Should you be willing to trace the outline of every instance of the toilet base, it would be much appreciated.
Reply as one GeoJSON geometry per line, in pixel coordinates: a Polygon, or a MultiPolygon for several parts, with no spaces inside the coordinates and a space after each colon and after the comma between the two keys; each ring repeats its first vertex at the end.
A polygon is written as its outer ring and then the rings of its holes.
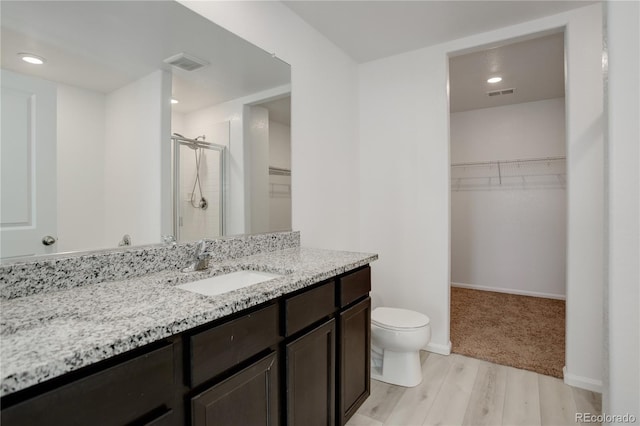
{"type": "Polygon", "coordinates": [[[371,378],[380,381],[391,384],[407,387],[414,387],[421,383],[422,379],[422,372],[420,360],[419,351],[411,352],[396,352],[388,350],[384,350],[381,367],[378,363],[371,362],[371,378]]]}

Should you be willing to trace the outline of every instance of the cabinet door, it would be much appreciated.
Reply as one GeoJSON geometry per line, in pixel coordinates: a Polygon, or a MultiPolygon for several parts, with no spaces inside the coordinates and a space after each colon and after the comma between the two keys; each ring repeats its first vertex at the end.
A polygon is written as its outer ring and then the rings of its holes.
{"type": "Polygon", "coordinates": [[[121,425],[130,423],[146,415],[159,407],[169,405],[173,396],[174,378],[174,369],[173,346],[167,345],[54,389],[2,410],[1,422],[3,426],[15,426],[54,425],[77,426],[121,425]]]}
{"type": "Polygon", "coordinates": [[[325,323],[286,345],[287,403],[287,426],[333,426],[335,422],[335,349],[336,336],[335,320],[331,319],[325,323]]]}
{"type": "Polygon", "coordinates": [[[362,404],[370,394],[370,331],[371,302],[368,298],[340,313],[340,345],[339,349],[340,357],[339,371],[340,389],[339,414],[343,426],[362,404]]]}
{"type": "Polygon", "coordinates": [[[278,394],[277,353],[272,353],[225,380],[196,396],[192,400],[192,425],[197,426],[213,425],[238,426],[278,426],[278,394]]]}

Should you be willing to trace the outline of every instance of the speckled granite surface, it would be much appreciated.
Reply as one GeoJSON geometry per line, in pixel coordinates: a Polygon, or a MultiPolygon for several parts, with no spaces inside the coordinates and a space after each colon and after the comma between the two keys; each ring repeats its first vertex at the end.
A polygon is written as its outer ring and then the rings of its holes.
{"type": "MultiPolygon", "coordinates": [[[[0,265],[0,299],[6,300],[46,292],[87,285],[102,282],[119,280],[146,275],[164,270],[174,270],[185,267],[193,257],[197,242],[172,245],[155,245],[96,251],[78,255],[61,254],[42,257],[34,261],[28,260],[9,261],[0,265]]],[[[296,247],[300,247],[300,235],[298,231],[224,237],[207,241],[207,251],[213,261],[238,258],[259,253],[296,247]]]]}
{"type": "Polygon", "coordinates": [[[377,255],[295,247],[290,249],[266,252],[250,256],[213,262],[209,270],[203,272],[183,273],[176,270],[166,270],[141,277],[74,287],[1,301],[0,329],[1,381],[0,396],[6,395],[63,374],[253,306],[377,260],[377,255]],[[260,270],[285,274],[278,278],[217,296],[204,296],[177,288],[176,284],[192,281],[241,269],[260,270]]]}

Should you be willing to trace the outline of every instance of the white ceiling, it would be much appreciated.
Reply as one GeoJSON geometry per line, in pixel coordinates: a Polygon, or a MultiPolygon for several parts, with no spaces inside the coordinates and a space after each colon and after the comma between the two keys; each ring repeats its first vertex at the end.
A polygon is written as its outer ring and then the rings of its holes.
{"type": "MultiPolygon", "coordinates": [[[[2,0],[2,67],[8,69],[106,93],[165,66],[161,60],[180,52],[186,52],[206,60],[212,64],[198,71],[188,72],[173,68],[174,96],[181,101],[173,110],[187,112],[290,82],[289,66],[177,3],[170,1],[6,1],[2,0]],[[18,59],[16,53],[23,51],[39,54],[49,59],[44,67],[29,66],[18,59]]],[[[359,62],[375,59],[593,3],[583,1],[289,1],[284,3],[359,62]]],[[[463,76],[452,90],[452,110],[472,109],[458,100],[457,87],[466,94],[466,105],[478,105],[478,100],[471,99],[475,89],[481,96],[487,88],[470,82],[485,80],[486,70],[477,65],[468,67],[476,73],[463,76]]],[[[500,54],[505,72],[508,64],[515,65],[509,72],[513,78],[504,81],[503,86],[516,87],[516,97],[523,99],[526,91],[525,76],[516,77],[515,73],[527,71],[527,67],[518,66],[519,60],[509,60],[506,54],[500,54]]],[[[543,92],[541,83],[530,83],[539,92],[543,92]]],[[[497,97],[490,101],[500,104],[507,97],[497,97]]],[[[541,62],[529,61],[533,67],[541,62]]]]}
{"type": "Polygon", "coordinates": [[[555,98],[564,96],[564,33],[555,34],[514,43],[450,58],[449,64],[450,110],[454,112],[555,98]],[[508,89],[515,88],[514,94],[488,97],[487,92],[508,89]],[[499,76],[504,79],[499,83],[491,84],[485,80],[494,76],[499,76]]]}
{"type": "Polygon", "coordinates": [[[290,83],[290,66],[176,2],[170,1],[3,1],[1,5],[2,36],[1,41],[1,59],[3,68],[44,78],[62,83],[107,93],[161,68],[172,70],[174,78],[173,96],[181,101],[173,109],[179,112],[187,112],[290,83]],[[162,60],[181,52],[185,52],[208,61],[210,65],[195,71],[188,72],[165,65],[162,60]],[[45,66],[35,67],[22,62],[16,54],[20,52],[30,52],[47,58],[45,66]]]}
{"type": "Polygon", "coordinates": [[[288,7],[359,63],[366,62],[471,35],[484,32],[585,6],[597,2],[580,0],[562,1],[450,1],[345,1],[283,1],[288,7]]]}

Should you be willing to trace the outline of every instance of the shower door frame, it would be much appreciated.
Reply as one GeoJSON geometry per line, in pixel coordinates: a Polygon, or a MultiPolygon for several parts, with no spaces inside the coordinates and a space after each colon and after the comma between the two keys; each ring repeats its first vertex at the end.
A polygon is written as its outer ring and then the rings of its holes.
{"type": "Polygon", "coordinates": [[[219,202],[219,224],[220,236],[226,235],[226,205],[225,201],[226,185],[226,157],[227,147],[223,145],[172,135],[171,139],[173,146],[173,182],[172,186],[173,194],[173,228],[175,240],[180,242],[180,197],[181,193],[180,188],[180,147],[184,145],[190,148],[194,146],[198,148],[207,149],[218,152],[220,156],[219,179],[220,179],[219,202]]]}

